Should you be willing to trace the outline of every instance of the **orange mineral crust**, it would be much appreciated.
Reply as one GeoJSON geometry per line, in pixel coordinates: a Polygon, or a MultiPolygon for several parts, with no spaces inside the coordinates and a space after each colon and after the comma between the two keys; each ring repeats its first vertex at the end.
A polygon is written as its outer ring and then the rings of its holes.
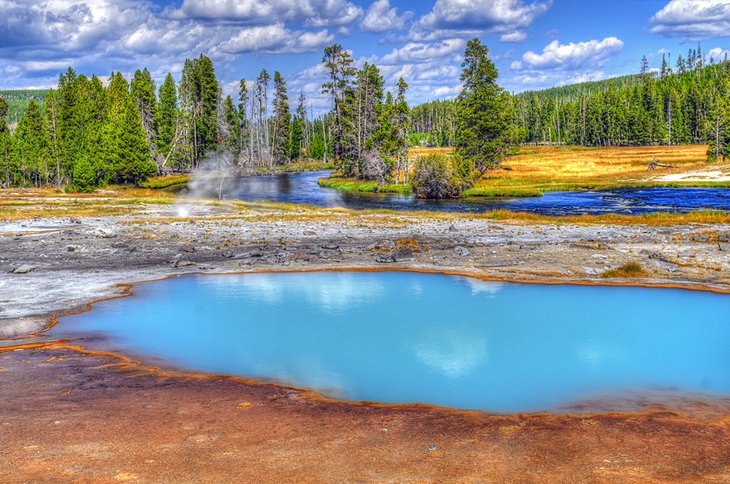
{"type": "Polygon", "coordinates": [[[3,482],[68,481],[208,482],[423,481],[471,482],[481,480],[505,482],[628,481],[644,482],[730,480],[730,400],[701,401],[685,400],[630,413],[563,415],[494,415],[417,406],[388,406],[324,401],[295,390],[219,377],[195,378],[172,375],[132,365],[110,355],[85,353],[58,344],[0,352],[0,473],[3,482]]]}

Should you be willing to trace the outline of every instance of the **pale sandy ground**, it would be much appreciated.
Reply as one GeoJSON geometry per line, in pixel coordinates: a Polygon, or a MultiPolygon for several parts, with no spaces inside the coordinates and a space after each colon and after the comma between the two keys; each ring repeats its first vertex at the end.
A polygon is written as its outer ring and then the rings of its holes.
{"type": "Polygon", "coordinates": [[[659,182],[700,182],[704,181],[713,182],[723,182],[730,181],[730,172],[725,172],[718,170],[710,170],[706,171],[694,171],[683,173],[676,173],[664,175],[654,179],[659,182]]]}

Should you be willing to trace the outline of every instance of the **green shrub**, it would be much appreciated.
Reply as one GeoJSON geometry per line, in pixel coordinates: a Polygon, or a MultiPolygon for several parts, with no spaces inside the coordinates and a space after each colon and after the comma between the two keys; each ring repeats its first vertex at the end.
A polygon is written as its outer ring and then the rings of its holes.
{"type": "Polygon", "coordinates": [[[453,170],[447,156],[442,155],[430,155],[417,158],[414,164],[411,180],[417,197],[431,199],[439,199],[448,198],[458,195],[453,183],[453,170]]]}

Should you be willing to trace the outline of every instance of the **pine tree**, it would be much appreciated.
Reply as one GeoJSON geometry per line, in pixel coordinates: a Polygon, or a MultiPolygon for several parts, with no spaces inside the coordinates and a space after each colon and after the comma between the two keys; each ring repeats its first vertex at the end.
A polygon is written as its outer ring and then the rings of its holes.
{"type": "Polygon", "coordinates": [[[350,81],[356,70],[352,65],[353,61],[349,52],[344,50],[341,45],[335,44],[324,49],[323,63],[329,80],[322,85],[322,94],[329,94],[333,104],[334,118],[332,142],[332,148],[335,161],[340,163],[340,168],[345,176],[351,175],[355,167],[351,160],[345,160],[344,145],[349,129],[345,118],[346,98],[351,90],[350,81]]]}
{"type": "Polygon", "coordinates": [[[16,164],[25,183],[38,187],[48,183],[50,166],[49,153],[49,137],[39,105],[32,98],[25,113],[18,126],[15,133],[15,154],[17,158],[16,164]]]}
{"type": "Polygon", "coordinates": [[[150,146],[153,150],[153,158],[157,159],[156,146],[157,148],[156,140],[159,134],[159,129],[157,125],[158,119],[157,109],[156,88],[155,84],[148,69],[144,68],[141,72],[138,68],[135,73],[130,85],[130,91],[136,103],[146,134],[150,146]]]}
{"type": "Polygon", "coordinates": [[[713,93],[714,100],[708,121],[709,141],[709,146],[707,152],[708,161],[719,161],[724,158],[726,159],[730,158],[730,77],[728,77],[720,89],[715,89],[713,93]]]}
{"type": "Polygon", "coordinates": [[[365,62],[362,68],[357,72],[355,95],[353,102],[352,110],[355,114],[355,121],[357,133],[356,138],[356,156],[358,163],[358,168],[361,173],[364,153],[374,149],[373,135],[377,128],[378,115],[383,99],[383,79],[378,68],[373,64],[365,62]]]}
{"type": "Polygon", "coordinates": [[[237,156],[240,146],[240,142],[239,138],[241,134],[239,115],[238,111],[234,105],[232,97],[230,95],[225,98],[222,106],[223,116],[223,125],[225,129],[221,131],[225,148],[230,152],[237,156]]]}
{"type": "Polygon", "coordinates": [[[202,54],[198,58],[191,60],[187,59],[183,68],[180,90],[181,103],[185,116],[183,120],[189,140],[191,155],[192,168],[196,169],[207,153],[216,148],[218,140],[219,86],[213,64],[209,57],[202,54]]]}
{"type": "Polygon", "coordinates": [[[240,133],[239,134],[239,158],[250,160],[251,156],[250,150],[248,150],[249,145],[250,125],[247,116],[247,107],[249,100],[249,94],[245,79],[241,79],[239,83],[238,109],[240,133]]]}
{"type": "MultiPolygon", "coordinates": [[[[403,166],[403,180],[404,184],[408,183],[409,172],[408,153],[410,144],[408,138],[408,130],[411,123],[410,114],[410,109],[405,98],[405,94],[409,86],[401,76],[397,84],[397,92],[394,109],[392,122],[394,130],[397,160],[398,166],[403,166]]],[[[396,171],[396,183],[398,174],[396,171]]]]}
{"type": "Polygon", "coordinates": [[[10,186],[11,182],[12,167],[11,164],[11,139],[7,121],[8,109],[8,103],[0,96],[0,186],[6,188],[10,186]]]}
{"type": "Polygon", "coordinates": [[[114,180],[119,183],[127,183],[136,185],[157,173],[157,167],[151,159],[149,142],[147,140],[147,134],[140,117],[136,103],[132,96],[127,96],[123,103],[119,128],[117,132],[117,147],[118,153],[114,176],[114,180]]]}
{"type": "Polygon", "coordinates": [[[275,91],[274,98],[274,111],[273,130],[272,151],[275,161],[280,163],[288,160],[291,152],[290,141],[290,130],[291,116],[288,99],[286,84],[279,71],[276,71],[274,75],[274,87],[275,91]]]}
{"type": "Polygon", "coordinates": [[[66,174],[71,174],[74,166],[79,158],[83,156],[82,144],[83,136],[82,131],[83,125],[79,103],[79,83],[78,78],[74,70],[70,68],[64,74],[59,75],[58,88],[58,141],[61,170],[66,174]]]}
{"type": "Polygon", "coordinates": [[[497,83],[498,73],[492,61],[488,59],[488,49],[476,38],[468,41],[462,64],[463,71],[460,78],[464,86],[456,101],[457,117],[456,151],[463,159],[471,163],[480,173],[499,164],[506,153],[509,145],[509,124],[510,118],[508,96],[497,83]]]}
{"type": "Polygon", "coordinates": [[[99,181],[110,181],[118,183],[129,183],[135,185],[157,172],[157,166],[151,161],[150,144],[138,108],[137,100],[129,91],[127,82],[121,73],[115,73],[111,77],[108,93],[109,107],[105,125],[102,151],[104,158],[103,168],[98,170],[99,181]]]}
{"type": "Polygon", "coordinates": [[[304,131],[306,119],[306,99],[303,92],[300,93],[296,110],[296,114],[293,118],[291,127],[290,142],[290,152],[289,156],[291,160],[296,160],[300,159],[304,145],[304,131]]]}
{"type": "Polygon", "coordinates": [[[253,159],[257,160],[259,164],[264,164],[268,166],[271,162],[270,129],[268,111],[269,106],[268,97],[268,91],[271,78],[267,70],[263,68],[256,80],[255,92],[251,100],[251,137],[250,148],[253,159]]]}
{"type": "Polygon", "coordinates": [[[47,122],[49,137],[49,147],[50,155],[55,166],[54,175],[54,180],[57,188],[61,187],[63,182],[63,178],[66,174],[61,173],[59,135],[59,120],[58,97],[57,91],[51,90],[46,96],[45,103],[47,122]]]}
{"type": "Polygon", "coordinates": [[[169,72],[159,90],[159,103],[156,110],[157,117],[156,121],[157,131],[156,146],[162,160],[161,166],[164,166],[171,155],[176,139],[177,111],[178,107],[177,90],[175,82],[171,74],[169,72]]]}
{"type": "Polygon", "coordinates": [[[80,156],[74,166],[72,173],[72,184],[68,187],[74,191],[91,193],[98,185],[98,177],[87,156],[80,156]]]}

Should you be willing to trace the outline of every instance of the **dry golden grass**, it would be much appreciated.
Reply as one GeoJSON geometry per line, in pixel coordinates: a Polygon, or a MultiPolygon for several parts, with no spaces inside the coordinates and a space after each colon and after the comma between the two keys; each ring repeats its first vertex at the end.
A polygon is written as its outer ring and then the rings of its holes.
{"type": "Polygon", "coordinates": [[[566,178],[570,179],[618,176],[641,179],[671,172],[671,169],[661,168],[654,172],[647,171],[648,164],[655,158],[657,162],[677,166],[680,172],[690,167],[706,166],[706,145],[678,146],[611,147],[603,148],[575,147],[541,147],[525,146],[521,148],[519,155],[507,158],[503,165],[511,169],[511,173],[504,174],[508,177],[533,177],[541,179],[547,176],[558,179],[566,178]]]}
{"type": "MultiPolygon", "coordinates": [[[[705,145],[684,146],[612,147],[606,148],[570,147],[543,147],[523,146],[519,155],[509,157],[504,160],[502,168],[489,171],[467,195],[481,195],[530,196],[546,191],[554,191],[588,189],[605,189],[626,187],[670,185],[656,180],[663,175],[710,167],[714,170],[730,170],[730,163],[707,165],[705,145]],[[660,163],[674,166],[676,168],[658,168],[652,171],[648,170],[648,165],[654,159],[660,163]]],[[[706,185],[711,183],[675,183],[671,185],[706,185]]]]}
{"type": "Polygon", "coordinates": [[[174,200],[173,194],[158,190],[110,186],[92,193],[66,193],[53,188],[8,189],[0,190],[0,221],[24,220],[40,217],[48,218],[55,217],[86,217],[120,215],[139,212],[144,206],[164,204],[171,204],[174,200]]]}
{"type": "Polygon", "coordinates": [[[601,278],[628,278],[645,277],[650,274],[637,262],[629,262],[615,269],[607,270],[601,274],[601,278]]]}

